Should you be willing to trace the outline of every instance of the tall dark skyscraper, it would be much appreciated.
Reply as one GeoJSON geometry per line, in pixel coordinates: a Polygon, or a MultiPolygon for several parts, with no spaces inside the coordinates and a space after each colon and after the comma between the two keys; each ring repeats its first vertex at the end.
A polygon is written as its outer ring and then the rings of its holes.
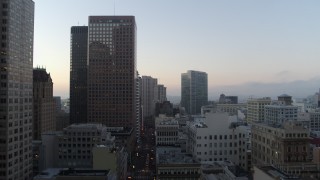
{"type": "Polygon", "coordinates": [[[34,2],[31,0],[0,0],[0,32],[1,36],[0,43],[0,95],[0,180],[27,180],[32,179],[32,144],[33,94],[33,45],[34,23],[34,2]]]}
{"type": "Polygon", "coordinates": [[[71,28],[71,48],[70,71],[70,123],[87,123],[87,65],[88,31],[88,26],[75,26],[71,28]]]}
{"type": "Polygon", "coordinates": [[[136,94],[137,77],[136,64],[136,26],[134,16],[89,16],[89,23],[88,50],[88,122],[97,122],[105,124],[107,126],[118,126],[135,128],[137,115],[136,94]]]}
{"type": "Polygon", "coordinates": [[[202,106],[207,104],[208,102],[208,81],[207,74],[208,73],[190,70],[186,73],[182,73],[181,76],[181,106],[185,108],[188,114],[192,114],[192,115],[201,113],[201,108],[202,106]]]}
{"type": "Polygon", "coordinates": [[[41,140],[41,134],[45,132],[51,131],[55,131],[56,129],[56,117],[55,119],[56,105],[53,96],[53,83],[50,74],[46,72],[46,69],[39,68],[35,68],[33,71],[33,108],[34,106],[33,113],[33,140],[41,140]]]}

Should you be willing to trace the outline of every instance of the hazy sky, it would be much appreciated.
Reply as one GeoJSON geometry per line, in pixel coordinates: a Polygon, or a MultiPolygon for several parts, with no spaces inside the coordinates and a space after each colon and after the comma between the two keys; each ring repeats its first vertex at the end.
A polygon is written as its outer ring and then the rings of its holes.
{"type": "MultiPolygon", "coordinates": [[[[300,82],[312,82],[311,92],[300,92],[306,89],[297,90],[303,95],[315,92],[320,85],[320,24],[320,0],[314,0],[303,1],[299,0],[199,0],[82,0],[35,0],[35,7],[34,66],[45,66],[52,76],[54,83],[54,95],[69,97],[70,40],[70,27],[78,25],[88,25],[88,15],[114,15],[115,8],[115,15],[132,15],[136,17],[138,35],[137,42],[137,62],[140,75],[148,75],[158,78],[158,82],[167,86],[167,95],[180,95],[180,81],[181,73],[191,69],[208,72],[209,96],[217,96],[223,92],[229,95],[259,95],[259,89],[255,89],[255,83],[264,84],[264,88],[271,88],[283,83],[300,82]],[[247,84],[249,88],[239,88],[247,84]]],[[[278,94],[292,91],[291,87],[284,86],[278,94]]],[[[303,87],[310,85],[303,83],[303,87]]]]}

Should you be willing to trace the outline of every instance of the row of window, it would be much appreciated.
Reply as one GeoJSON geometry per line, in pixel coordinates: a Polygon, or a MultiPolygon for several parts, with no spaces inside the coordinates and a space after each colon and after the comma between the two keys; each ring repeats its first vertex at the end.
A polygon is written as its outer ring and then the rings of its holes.
{"type": "MultiPolygon", "coordinates": [[[[225,140],[228,139],[228,135],[213,135],[215,136],[210,135],[208,138],[210,140],[215,139],[213,140],[217,140],[219,137],[220,140],[225,139],[225,140]]],[[[229,135],[229,139],[237,139],[237,135],[232,136],[234,135],[229,135]]],[[[197,139],[201,140],[202,137],[201,136],[197,136],[197,139]]],[[[208,136],[204,136],[204,139],[207,139],[207,137],[208,136]]]]}
{"type": "MultiPolygon", "coordinates": [[[[237,147],[237,142],[232,143],[231,141],[229,144],[229,147],[237,147]]],[[[223,143],[221,141],[219,144],[219,147],[223,147],[223,143]]],[[[224,147],[228,147],[228,143],[226,142],[224,142],[224,147]]],[[[218,147],[218,143],[214,143],[214,146],[215,148],[218,147]]],[[[197,147],[202,147],[201,144],[197,144],[197,147]]],[[[212,143],[211,144],[210,142],[209,147],[212,147],[212,143]]],[[[203,147],[207,147],[207,143],[206,145],[205,143],[203,147]]]]}
{"type": "MultiPolygon", "coordinates": [[[[215,150],[213,153],[213,154],[212,153],[212,151],[209,151],[209,153],[205,152],[203,152],[203,155],[230,155],[237,155],[237,150],[229,150],[229,154],[228,154],[228,150],[221,151],[223,150],[217,151],[215,150]]],[[[197,155],[202,155],[202,152],[197,152],[197,155]]]]}

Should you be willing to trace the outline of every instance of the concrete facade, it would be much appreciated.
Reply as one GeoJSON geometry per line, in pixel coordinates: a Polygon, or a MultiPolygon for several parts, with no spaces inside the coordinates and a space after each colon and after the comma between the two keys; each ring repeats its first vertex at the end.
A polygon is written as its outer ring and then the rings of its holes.
{"type": "Polygon", "coordinates": [[[226,113],[207,113],[204,122],[198,121],[193,122],[191,121],[187,122],[187,134],[188,136],[187,151],[193,154],[196,159],[203,162],[208,161],[230,161],[246,169],[250,166],[250,128],[238,126],[236,125],[236,121],[226,113]]]}

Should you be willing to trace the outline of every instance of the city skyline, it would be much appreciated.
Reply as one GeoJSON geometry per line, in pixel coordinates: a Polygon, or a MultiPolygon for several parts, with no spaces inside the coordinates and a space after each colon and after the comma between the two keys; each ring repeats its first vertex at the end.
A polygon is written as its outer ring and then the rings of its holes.
{"type": "Polygon", "coordinates": [[[167,87],[167,95],[180,95],[180,74],[188,69],[203,71],[208,73],[209,98],[221,94],[256,96],[263,94],[270,96],[285,93],[295,96],[303,96],[311,94],[317,91],[320,78],[317,68],[320,55],[316,53],[320,40],[319,32],[320,27],[316,19],[320,14],[317,10],[318,1],[270,1],[266,2],[244,1],[239,2],[235,1],[224,2],[214,1],[203,1],[199,3],[192,1],[181,1],[171,2],[167,1],[155,2],[141,1],[137,2],[125,1],[114,1],[106,1],[96,0],[92,2],[71,0],[67,2],[61,1],[36,0],[34,66],[45,66],[47,71],[51,73],[54,84],[54,96],[69,97],[70,36],[70,27],[77,25],[87,25],[87,17],[91,15],[134,15],[138,24],[137,67],[139,74],[151,76],[156,78],[167,87]],[[277,86],[277,92],[267,91],[273,89],[277,86]],[[77,3],[78,8],[74,9],[73,3],[77,3]],[[60,11],[49,11],[55,8],[60,11]]]}

